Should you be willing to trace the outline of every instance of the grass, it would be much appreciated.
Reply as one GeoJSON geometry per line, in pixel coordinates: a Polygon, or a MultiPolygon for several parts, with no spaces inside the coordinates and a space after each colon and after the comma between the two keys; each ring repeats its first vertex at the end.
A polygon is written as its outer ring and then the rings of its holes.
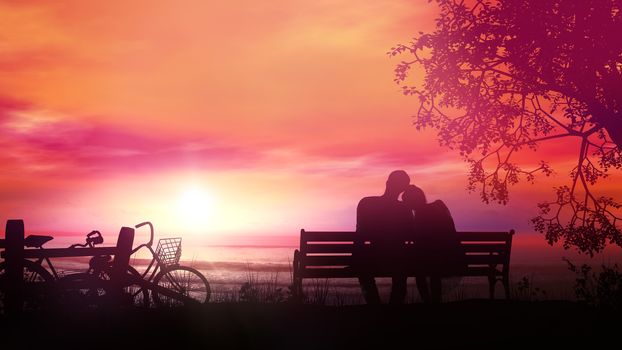
{"type": "Polygon", "coordinates": [[[311,291],[307,293],[305,299],[305,303],[317,305],[327,305],[328,298],[329,294],[329,289],[330,284],[329,279],[312,279],[311,287],[311,291]]]}
{"type": "MultiPolygon", "coordinates": [[[[335,280],[321,279],[309,280],[305,285],[306,298],[303,304],[289,303],[289,290],[279,279],[279,272],[264,274],[253,270],[249,263],[243,287],[219,291],[208,305],[192,308],[132,310],[87,310],[81,313],[49,314],[27,314],[17,322],[0,315],[0,329],[4,330],[3,344],[19,343],[35,328],[39,337],[28,340],[57,344],[92,344],[95,339],[98,346],[133,347],[190,347],[235,348],[306,349],[329,348],[380,348],[389,346],[391,342],[412,344],[419,348],[496,348],[502,343],[504,349],[538,346],[560,348],[594,348],[617,330],[621,323],[618,314],[604,309],[576,302],[553,300],[540,288],[532,276],[524,276],[512,285],[513,301],[476,299],[470,288],[481,286],[470,284],[468,279],[448,281],[444,285],[444,303],[437,305],[420,304],[416,283],[408,283],[410,304],[396,308],[385,305],[370,307],[363,305],[358,284],[336,284],[335,280]]],[[[595,275],[589,280],[618,287],[620,274],[616,267],[602,276],[595,275]]],[[[391,284],[379,283],[385,293],[391,284]]],[[[484,285],[487,297],[487,280],[484,285]]]]}
{"type": "Polygon", "coordinates": [[[468,299],[468,294],[461,280],[460,284],[450,291],[451,299],[451,300],[456,301],[462,301],[468,299]]]}
{"type": "Polygon", "coordinates": [[[218,297],[212,301],[219,302],[231,302],[254,303],[266,303],[271,304],[284,302],[290,299],[291,293],[281,285],[279,283],[279,275],[278,271],[272,273],[260,279],[260,273],[253,270],[249,264],[247,264],[246,280],[237,291],[231,290],[220,292],[218,297]]]}

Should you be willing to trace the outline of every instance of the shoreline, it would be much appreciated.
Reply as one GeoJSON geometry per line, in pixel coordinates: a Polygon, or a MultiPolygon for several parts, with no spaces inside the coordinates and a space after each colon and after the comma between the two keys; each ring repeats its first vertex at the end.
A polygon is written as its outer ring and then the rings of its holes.
{"type": "MultiPolygon", "coordinates": [[[[236,300],[243,285],[249,283],[260,289],[274,291],[281,288],[281,295],[286,298],[286,294],[291,283],[291,267],[288,263],[272,262],[253,262],[223,261],[219,262],[194,260],[196,261],[181,261],[185,265],[195,267],[205,275],[212,288],[212,300],[220,302],[236,300]]],[[[576,275],[567,269],[565,262],[561,261],[556,265],[520,263],[511,266],[510,275],[510,286],[513,296],[517,291],[519,282],[526,278],[529,283],[529,289],[539,291],[531,298],[541,300],[559,299],[566,300],[575,300],[574,288],[576,275]]],[[[363,303],[360,288],[357,279],[329,279],[328,281],[320,280],[316,281],[310,280],[305,281],[307,293],[323,292],[317,288],[325,288],[329,299],[328,304],[341,304],[346,300],[348,304],[363,303]]],[[[488,294],[488,281],[484,278],[474,277],[444,278],[444,301],[458,301],[471,298],[485,298],[488,294]]],[[[62,269],[66,269],[67,273],[84,271],[87,267],[88,258],[59,259],[53,263],[62,269]]],[[[410,277],[408,281],[408,293],[407,300],[412,303],[419,301],[414,278],[410,277]]],[[[378,278],[377,283],[381,294],[388,295],[391,287],[391,278],[378,278]]],[[[141,272],[146,265],[146,259],[132,259],[131,264],[141,272]]],[[[497,297],[502,298],[502,287],[499,283],[497,287],[497,297]]]]}

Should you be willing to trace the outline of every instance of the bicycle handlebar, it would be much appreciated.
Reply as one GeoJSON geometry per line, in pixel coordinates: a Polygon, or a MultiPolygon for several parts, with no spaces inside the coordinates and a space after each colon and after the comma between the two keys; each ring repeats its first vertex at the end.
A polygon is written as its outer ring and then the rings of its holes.
{"type": "Polygon", "coordinates": [[[143,226],[148,225],[150,229],[150,237],[149,242],[140,246],[146,246],[150,247],[153,245],[154,235],[154,230],[153,226],[150,221],[146,221],[135,225],[136,230],[137,229],[143,226]]]}
{"type": "Polygon", "coordinates": [[[143,222],[139,224],[135,225],[135,228],[139,228],[145,225],[150,224],[148,225],[152,226],[150,222],[146,221],[147,222],[143,222]]]}
{"type": "Polygon", "coordinates": [[[104,240],[100,232],[96,230],[94,230],[87,234],[87,238],[86,240],[87,244],[92,244],[93,246],[98,244],[102,244],[104,241],[104,240]]]}
{"type": "Polygon", "coordinates": [[[100,244],[104,242],[104,240],[100,232],[96,230],[92,231],[86,235],[86,238],[85,243],[81,244],[80,243],[72,244],[72,245],[68,247],[71,249],[79,247],[84,248],[89,247],[93,248],[95,245],[100,244]]]}

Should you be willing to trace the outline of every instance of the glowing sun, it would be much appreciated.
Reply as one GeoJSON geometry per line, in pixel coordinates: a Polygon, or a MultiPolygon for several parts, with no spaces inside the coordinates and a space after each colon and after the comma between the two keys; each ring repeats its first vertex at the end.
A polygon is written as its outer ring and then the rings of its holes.
{"type": "Polygon", "coordinates": [[[180,193],[177,204],[177,213],[181,222],[179,222],[180,226],[187,230],[194,232],[201,232],[209,224],[210,218],[214,208],[214,198],[206,190],[198,186],[192,186],[183,189],[180,193]]]}

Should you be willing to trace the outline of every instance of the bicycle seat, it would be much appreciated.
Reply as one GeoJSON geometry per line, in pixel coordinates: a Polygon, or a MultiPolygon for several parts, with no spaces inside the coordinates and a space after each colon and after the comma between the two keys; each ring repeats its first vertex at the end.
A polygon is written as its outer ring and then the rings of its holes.
{"type": "Polygon", "coordinates": [[[28,235],[24,240],[24,246],[30,248],[40,248],[46,243],[53,239],[54,238],[50,236],[32,235],[28,235]]]}

